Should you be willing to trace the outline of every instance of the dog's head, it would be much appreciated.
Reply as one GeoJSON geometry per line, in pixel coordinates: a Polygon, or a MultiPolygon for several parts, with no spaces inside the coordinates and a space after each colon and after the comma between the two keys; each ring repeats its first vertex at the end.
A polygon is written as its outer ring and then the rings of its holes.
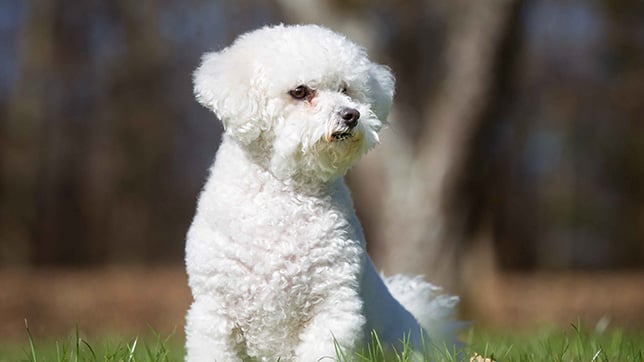
{"type": "Polygon", "coordinates": [[[200,65],[194,74],[194,90],[199,102],[213,111],[222,122],[228,135],[255,155],[255,159],[263,160],[269,171],[282,178],[305,177],[328,181],[343,174],[357,159],[378,142],[378,132],[386,121],[394,91],[394,79],[388,68],[369,61],[364,50],[341,35],[316,25],[296,26],[267,27],[242,35],[229,47],[221,51],[205,54],[200,65]]]}

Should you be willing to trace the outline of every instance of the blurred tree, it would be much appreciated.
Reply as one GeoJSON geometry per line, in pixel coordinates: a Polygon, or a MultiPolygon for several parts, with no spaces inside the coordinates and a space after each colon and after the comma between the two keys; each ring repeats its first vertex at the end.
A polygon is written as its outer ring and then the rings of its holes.
{"type": "MultiPolygon", "coordinates": [[[[183,121],[191,126],[198,124],[187,119],[186,110],[200,108],[192,99],[190,73],[205,45],[189,47],[184,39],[169,42],[164,22],[176,21],[163,11],[176,5],[173,1],[109,2],[75,2],[66,0],[34,1],[21,8],[17,6],[8,10],[17,13],[24,11],[25,17],[14,24],[17,34],[15,63],[16,73],[1,111],[5,115],[0,127],[0,227],[0,259],[3,263],[72,264],[181,260],[185,232],[194,208],[194,197],[202,182],[211,156],[201,157],[200,164],[179,158],[177,154],[188,152],[191,160],[195,158],[193,149],[208,142],[210,153],[216,147],[219,131],[213,121],[199,123],[197,132],[185,127],[183,121]],[[192,52],[173,51],[180,46],[187,46],[192,52]],[[186,133],[192,137],[189,144],[183,142],[186,133]]],[[[212,45],[212,30],[206,25],[193,32],[205,31],[201,37],[191,37],[212,45]]],[[[220,8],[204,8],[201,16],[210,18],[220,8]]],[[[206,111],[196,117],[213,118],[206,111]]]]}
{"type": "MultiPolygon", "coordinates": [[[[45,164],[44,158],[49,156],[40,145],[46,136],[43,118],[47,112],[48,91],[51,87],[51,78],[54,54],[54,47],[49,36],[55,26],[51,15],[55,6],[54,2],[42,1],[25,18],[24,22],[16,25],[19,29],[14,32],[19,39],[16,43],[17,77],[20,81],[15,86],[10,88],[5,107],[1,131],[2,162],[0,177],[2,178],[0,220],[3,240],[2,247],[3,259],[19,264],[29,259],[32,251],[30,245],[40,232],[40,224],[38,210],[34,207],[45,194],[39,192],[42,169],[38,166],[45,164]]],[[[42,245],[45,250],[50,245],[42,245]]]]}
{"type": "Polygon", "coordinates": [[[485,140],[480,139],[469,164],[479,183],[487,186],[485,192],[487,213],[492,215],[494,235],[500,265],[507,268],[548,268],[552,269],[579,268],[597,269],[641,266],[644,259],[644,235],[642,231],[641,211],[644,200],[642,193],[644,145],[642,140],[644,112],[639,99],[644,92],[644,44],[638,35],[644,23],[642,2],[594,2],[578,1],[560,2],[531,0],[524,6],[520,34],[523,41],[501,96],[502,106],[497,108],[494,118],[495,124],[486,125],[485,140]]]}

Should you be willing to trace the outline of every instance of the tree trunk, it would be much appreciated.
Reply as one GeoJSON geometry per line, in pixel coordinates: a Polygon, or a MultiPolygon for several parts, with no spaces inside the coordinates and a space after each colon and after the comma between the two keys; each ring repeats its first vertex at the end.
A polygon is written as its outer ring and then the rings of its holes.
{"type": "Polygon", "coordinates": [[[487,106],[493,96],[494,70],[509,20],[515,12],[516,0],[490,0],[486,1],[463,1],[448,30],[446,43],[445,60],[446,73],[441,87],[434,98],[427,101],[420,138],[414,146],[410,139],[401,139],[401,133],[392,133],[394,150],[382,152],[387,178],[386,207],[381,207],[377,233],[385,236],[386,241],[375,255],[378,265],[388,272],[421,273],[444,284],[454,284],[456,256],[462,240],[462,214],[451,205],[456,186],[460,183],[461,172],[474,134],[484,117],[487,106]]]}

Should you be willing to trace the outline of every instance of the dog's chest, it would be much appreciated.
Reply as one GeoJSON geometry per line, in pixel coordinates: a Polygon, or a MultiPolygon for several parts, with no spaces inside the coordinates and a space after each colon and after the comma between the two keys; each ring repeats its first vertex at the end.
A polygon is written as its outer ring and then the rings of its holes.
{"type": "Polygon", "coordinates": [[[231,238],[220,245],[222,249],[229,278],[225,285],[228,302],[244,304],[244,309],[233,308],[237,322],[246,325],[244,329],[259,329],[265,326],[283,325],[295,333],[297,328],[307,322],[315,313],[315,308],[339,290],[357,286],[364,255],[362,234],[352,209],[341,200],[325,199],[265,199],[256,195],[253,201],[255,208],[243,207],[236,216],[231,213],[226,225],[220,225],[231,238]]]}

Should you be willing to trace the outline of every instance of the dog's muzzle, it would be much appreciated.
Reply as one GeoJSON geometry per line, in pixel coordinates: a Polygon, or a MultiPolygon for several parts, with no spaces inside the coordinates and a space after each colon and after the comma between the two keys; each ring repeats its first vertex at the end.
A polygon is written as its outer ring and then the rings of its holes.
{"type": "Polygon", "coordinates": [[[332,133],[331,134],[331,140],[338,141],[344,140],[349,138],[353,135],[352,131],[358,124],[360,113],[357,109],[347,107],[342,109],[338,113],[341,119],[340,123],[341,125],[340,129],[332,133]]]}

